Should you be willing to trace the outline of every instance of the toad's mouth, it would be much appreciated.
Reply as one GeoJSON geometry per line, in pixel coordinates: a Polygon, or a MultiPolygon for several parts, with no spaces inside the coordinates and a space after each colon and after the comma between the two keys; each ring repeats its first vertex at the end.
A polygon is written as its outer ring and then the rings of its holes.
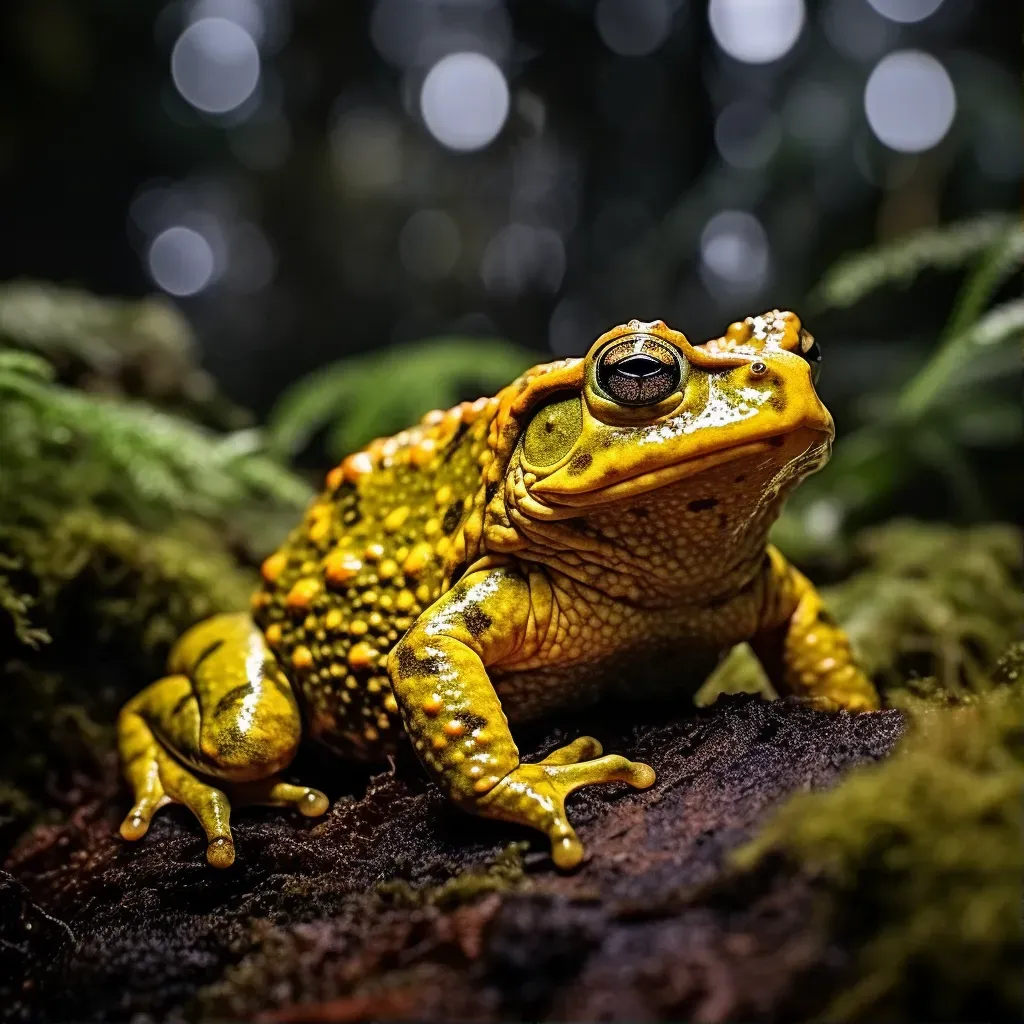
{"type": "Polygon", "coordinates": [[[563,490],[550,479],[537,481],[530,489],[535,496],[553,508],[562,507],[569,509],[614,503],[665,487],[732,462],[762,458],[781,467],[788,464],[803,461],[813,453],[817,453],[816,458],[808,460],[820,466],[824,462],[830,449],[830,432],[806,426],[749,442],[735,444],[639,473],[633,476],[586,490],[563,490]]]}

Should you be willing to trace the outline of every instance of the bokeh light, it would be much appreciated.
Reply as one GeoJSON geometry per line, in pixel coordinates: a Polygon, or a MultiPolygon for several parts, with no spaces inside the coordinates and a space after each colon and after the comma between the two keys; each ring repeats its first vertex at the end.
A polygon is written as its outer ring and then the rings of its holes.
{"type": "Polygon", "coordinates": [[[189,10],[189,21],[194,23],[209,18],[222,18],[233,22],[243,28],[257,44],[262,42],[266,32],[266,23],[262,6],[257,0],[195,0],[189,10]]]}
{"type": "Polygon", "coordinates": [[[910,153],[922,152],[933,147],[943,139],[951,127],[956,112],[956,93],[948,72],[936,58],[922,51],[907,50],[889,54],[874,67],[866,86],[864,96],[865,113],[872,130],[881,142],[893,150],[910,153]]]}
{"type": "Polygon", "coordinates": [[[552,293],[559,289],[565,270],[565,252],[561,237],[550,228],[523,224],[509,224],[498,232],[487,245],[481,263],[481,275],[487,290],[502,297],[514,297],[533,288],[552,293]]]}
{"type": "Polygon", "coordinates": [[[204,236],[192,228],[179,225],[165,229],[154,238],[147,251],[146,260],[148,272],[156,285],[168,293],[177,297],[185,297],[197,294],[209,285],[214,276],[215,260],[213,248],[204,236]]]}
{"type": "Polygon", "coordinates": [[[459,151],[475,151],[485,147],[497,137],[508,116],[510,99],[508,85],[504,74],[495,62],[482,54],[473,52],[458,52],[444,57],[431,68],[423,82],[420,98],[421,114],[430,133],[446,147],[459,151]]]}
{"type": "Polygon", "coordinates": [[[743,99],[730,104],[718,116],[715,123],[714,134],[716,146],[724,161],[735,168],[753,170],[764,166],[772,159],[778,147],[781,135],[778,117],[756,99],[743,99]]]}
{"type": "Polygon", "coordinates": [[[717,294],[752,295],[759,291],[767,279],[770,263],[770,250],[766,233],[759,220],[749,212],[737,210],[727,210],[718,213],[709,220],[701,233],[700,246],[702,277],[708,289],[717,294]]]}
{"type": "Polygon", "coordinates": [[[614,52],[624,56],[641,56],[651,54],[664,44],[670,34],[672,21],[672,10],[667,0],[598,0],[595,11],[595,22],[597,30],[606,46],[614,52]]]}
{"type": "Polygon", "coordinates": [[[874,61],[890,49],[899,32],[896,25],[880,15],[862,0],[829,0],[823,11],[821,20],[822,28],[829,42],[839,53],[859,61],[874,61]]]}
{"type": "Polygon", "coordinates": [[[793,137],[810,147],[825,149],[837,145],[842,141],[850,120],[850,106],[841,90],[824,82],[808,79],[795,86],[786,101],[783,111],[783,118],[787,132],[793,137]]]}
{"type": "Polygon", "coordinates": [[[425,281],[439,280],[445,277],[454,269],[461,251],[461,239],[458,226],[453,218],[443,210],[425,209],[412,214],[401,230],[398,241],[399,255],[405,269],[413,276],[425,281]]]}
{"type": "Polygon", "coordinates": [[[944,0],[868,0],[871,6],[882,15],[893,21],[901,23],[915,23],[923,20],[935,13],[942,4],[944,0]]]}
{"type": "Polygon", "coordinates": [[[360,107],[346,111],[337,117],[330,134],[331,159],[336,179],[345,191],[356,193],[386,192],[402,180],[403,156],[401,132],[394,118],[386,112],[375,108],[360,107]]]}
{"type": "Polygon", "coordinates": [[[199,111],[211,114],[224,114],[235,110],[247,101],[256,89],[260,78],[260,55],[254,39],[246,29],[237,23],[222,17],[209,17],[193,22],[181,34],[174,46],[171,57],[171,74],[175,86],[184,99],[199,111]]]}
{"type": "Polygon", "coordinates": [[[743,63],[760,64],[777,60],[790,51],[797,41],[805,21],[804,0],[711,0],[708,10],[710,26],[717,44],[730,56],[743,63]]]}

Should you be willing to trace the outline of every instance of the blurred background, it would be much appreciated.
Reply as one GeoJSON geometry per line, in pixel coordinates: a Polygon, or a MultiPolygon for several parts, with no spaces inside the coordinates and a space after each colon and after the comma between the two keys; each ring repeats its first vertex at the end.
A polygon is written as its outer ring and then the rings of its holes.
{"type": "MultiPolygon", "coordinates": [[[[879,395],[894,393],[928,360],[947,327],[958,282],[927,264],[942,264],[940,235],[931,243],[925,230],[1018,206],[1023,159],[1017,4],[981,0],[7,0],[0,15],[0,276],[74,284],[104,296],[139,297],[157,291],[180,307],[221,390],[264,420],[289,382],[337,360],[429,338],[466,339],[450,354],[458,362],[493,359],[500,338],[528,350],[503,349],[494,377],[508,379],[506,364],[584,352],[597,333],[629,318],[661,318],[698,340],[720,332],[729,321],[772,306],[795,307],[824,345],[822,389],[842,432],[879,414],[879,395]],[[827,269],[852,251],[920,239],[903,287],[883,289],[850,305],[871,288],[858,279],[820,287],[827,269]]],[[[1002,427],[982,426],[973,463],[982,483],[960,480],[961,506],[990,476],[986,508],[974,502],[972,517],[1006,516],[1007,435],[1020,432],[1003,408],[1002,427]]],[[[956,513],[943,488],[923,488],[918,510],[956,513]]],[[[971,229],[991,242],[992,223],[968,221],[966,241],[946,262],[973,255],[971,229]]],[[[996,280],[994,292],[1019,290],[1019,282],[996,280]]],[[[878,283],[903,271],[882,267],[878,283]]]]}

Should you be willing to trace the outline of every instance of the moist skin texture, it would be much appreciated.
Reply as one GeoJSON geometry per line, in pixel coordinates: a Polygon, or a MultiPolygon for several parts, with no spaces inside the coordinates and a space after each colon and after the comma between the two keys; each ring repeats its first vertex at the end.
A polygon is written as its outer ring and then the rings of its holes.
{"type": "Polygon", "coordinates": [[[775,311],[732,324],[723,336],[696,346],[660,321],[623,324],[599,338],[586,357],[536,366],[493,397],[430,413],[418,425],[351,455],[327,475],[325,489],[281,548],[265,561],[250,613],[216,616],[190,629],[171,650],[167,674],[124,706],[118,724],[121,759],[136,800],[120,830],[125,839],[140,839],[157,809],[176,801],[192,809],[208,835],[208,862],[222,868],[235,859],[229,821],[231,804],[291,804],[307,815],[323,814],[329,802],[321,792],[280,779],[305,734],[349,758],[380,761],[408,741],[442,792],[467,811],[534,827],[548,835],[555,864],[571,869],[584,853],[563,809],[566,795],[582,785],[618,781],[643,789],[656,781],[650,767],[603,751],[597,739],[583,736],[535,764],[521,764],[509,724],[596,702],[654,697],[659,664],[692,665],[695,689],[707,667],[739,641],[750,641],[777,690],[825,710],[867,711],[879,707],[875,688],[851,660],[848,643],[809,582],[766,540],[787,493],[828,458],[834,427],[812,384],[816,347],[794,313],[775,311]]]}

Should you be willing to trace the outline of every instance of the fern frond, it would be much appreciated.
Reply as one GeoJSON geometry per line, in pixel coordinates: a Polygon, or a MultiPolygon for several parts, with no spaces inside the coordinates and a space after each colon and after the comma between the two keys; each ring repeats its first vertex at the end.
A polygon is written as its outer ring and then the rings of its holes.
{"type": "Polygon", "coordinates": [[[23,645],[35,648],[50,641],[50,637],[46,630],[36,627],[32,624],[31,611],[35,603],[35,599],[21,590],[8,574],[23,570],[24,566],[20,560],[0,551],[0,611],[6,612],[12,623],[15,636],[23,645]]]}
{"type": "Polygon", "coordinates": [[[299,381],[283,395],[272,412],[267,430],[271,452],[281,458],[301,451],[314,435],[327,428],[329,453],[335,457],[354,450],[376,436],[392,433],[413,423],[429,409],[453,405],[468,394],[494,393],[537,360],[537,354],[506,342],[492,339],[439,338],[396,347],[384,352],[335,363],[299,381]]]}
{"type": "Polygon", "coordinates": [[[820,308],[848,307],[879,287],[891,284],[906,286],[921,272],[928,269],[949,270],[959,267],[978,255],[995,246],[1007,245],[1007,258],[1012,261],[1014,252],[1020,253],[1022,232],[1017,218],[1004,214],[990,213],[948,225],[922,231],[904,239],[870,249],[842,259],[828,271],[813,293],[811,301],[820,308]]]}
{"type": "Polygon", "coordinates": [[[1019,343],[1024,332],[1024,300],[1015,299],[995,307],[948,338],[924,367],[904,388],[896,407],[898,415],[905,420],[921,418],[952,391],[962,391],[967,384],[976,385],[989,377],[985,370],[994,366],[997,372],[1006,362],[1000,358],[1000,351],[1014,341],[1019,343]]]}
{"type": "Polygon", "coordinates": [[[303,506],[310,492],[304,483],[257,449],[257,437],[250,433],[222,435],[137,403],[76,392],[44,378],[45,364],[25,353],[0,352],[0,491],[9,496],[24,490],[64,497],[78,502],[87,498],[103,506],[127,511],[131,518],[164,518],[171,512],[217,517],[246,502],[280,503],[293,509],[303,506]]]}
{"type": "Polygon", "coordinates": [[[991,348],[1010,340],[1020,341],[1024,335],[1024,299],[1016,299],[997,306],[978,319],[966,333],[968,342],[977,348],[991,348]]]}
{"type": "Polygon", "coordinates": [[[986,306],[1010,277],[1021,272],[1024,267],[1024,230],[1018,225],[988,250],[963,285],[944,333],[946,337],[952,337],[964,332],[982,313],[986,306]]]}

